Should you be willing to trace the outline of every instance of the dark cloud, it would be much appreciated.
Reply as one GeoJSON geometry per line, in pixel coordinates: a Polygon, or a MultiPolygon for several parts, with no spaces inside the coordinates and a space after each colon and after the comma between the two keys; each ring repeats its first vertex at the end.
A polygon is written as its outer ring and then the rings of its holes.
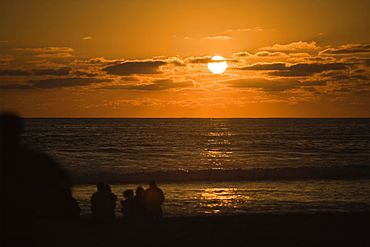
{"type": "Polygon", "coordinates": [[[130,77],[122,77],[121,80],[124,81],[140,81],[138,78],[129,76],[130,77]]]}
{"type": "Polygon", "coordinates": [[[0,89],[31,89],[32,87],[28,85],[20,84],[9,84],[7,85],[0,85],[0,89]]]}
{"type": "Polygon", "coordinates": [[[103,69],[104,72],[105,70],[108,74],[117,75],[124,75],[143,74],[155,74],[162,73],[157,69],[161,66],[166,64],[165,62],[159,61],[146,61],[144,62],[128,62],[109,66],[103,69]]]}
{"type": "Polygon", "coordinates": [[[99,89],[103,89],[112,90],[127,90],[127,86],[125,85],[109,85],[101,87],[97,88],[99,89]]]}
{"type": "Polygon", "coordinates": [[[260,48],[260,50],[274,51],[287,52],[291,52],[310,51],[314,51],[320,49],[320,47],[316,45],[316,42],[312,41],[313,42],[308,42],[298,41],[300,42],[295,42],[288,44],[283,45],[279,44],[274,44],[276,45],[260,48]]]}
{"type": "Polygon", "coordinates": [[[221,82],[229,85],[235,88],[261,88],[265,91],[283,91],[291,89],[296,88],[302,85],[298,80],[290,79],[270,80],[262,78],[247,78],[245,79],[237,79],[225,81],[221,82]]]}
{"type": "Polygon", "coordinates": [[[329,63],[325,64],[319,63],[312,63],[308,64],[304,63],[296,64],[289,66],[283,63],[274,63],[272,64],[257,64],[241,68],[243,70],[275,70],[267,73],[270,75],[277,76],[308,76],[325,71],[332,70],[341,70],[346,69],[345,63],[329,63]]]}
{"type": "Polygon", "coordinates": [[[98,73],[90,73],[92,72],[78,70],[74,70],[72,74],[76,76],[82,76],[93,77],[98,75],[98,73]]]}
{"type": "Polygon", "coordinates": [[[150,84],[141,85],[130,87],[126,88],[128,89],[135,90],[165,90],[173,88],[188,87],[193,86],[193,82],[189,81],[179,82],[177,83],[170,79],[165,79],[163,80],[157,80],[152,82],[154,83],[150,84]]]}
{"type": "Polygon", "coordinates": [[[72,69],[68,67],[60,67],[62,68],[54,69],[33,69],[32,71],[34,75],[68,75],[69,73],[72,69]]]}
{"type": "Polygon", "coordinates": [[[186,66],[186,63],[182,61],[178,60],[174,60],[173,62],[172,60],[172,64],[176,66],[183,67],[181,66],[186,66]]]}
{"type": "Polygon", "coordinates": [[[308,81],[302,82],[302,86],[324,86],[328,83],[326,81],[322,80],[318,80],[314,81],[308,81]]]}
{"type": "Polygon", "coordinates": [[[358,57],[349,57],[341,59],[341,62],[344,62],[348,64],[360,65],[364,65],[368,67],[370,67],[370,58],[358,57]]]}
{"type": "Polygon", "coordinates": [[[286,68],[285,70],[278,71],[268,72],[269,75],[278,76],[310,76],[316,73],[319,73],[324,71],[333,70],[341,70],[346,69],[346,68],[345,64],[341,63],[330,63],[326,64],[296,64],[286,68]]]}
{"type": "Polygon", "coordinates": [[[100,65],[105,65],[121,63],[125,60],[123,59],[118,59],[110,60],[106,59],[103,57],[99,57],[97,58],[93,58],[86,60],[81,60],[77,59],[72,62],[74,63],[79,64],[83,64],[100,65]]]}
{"type": "Polygon", "coordinates": [[[15,76],[25,76],[32,75],[32,73],[30,71],[15,69],[11,70],[0,70],[0,75],[15,76]]]}
{"type": "Polygon", "coordinates": [[[63,68],[53,69],[33,69],[30,71],[18,69],[8,70],[0,70],[0,75],[19,76],[39,75],[68,75],[71,70],[71,68],[67,67],[61,67],[63,68]]]}
{"type": "Polygon", "coordinates": [[[206,56],[202,57],[190,57],[186,59],[187,62],[192,63],[207,63],[211,60],[211,56],[206,56]]]}
{"type": "Polygon", "coordinates": [[[68,87],[81,86],[85,86],[106,81],[106,80],[95,79],[89,78],[54,78],[54,79],[34,80],[29,81],[33,86],[35,88],[55,88],[68,87]]]}
{"type": "Polygon", "coordinates": [[[282,57],[287,56],[285,53],[281,52],[274,52],[263,51],[259,52],[257,52],[257,53],[253,55],[256,57],[282,57]]]}
{"type": "Polygon", "coordinates": [[[327,77],[327,80],[368,80],[368,78],[366,76],[362,75],[350,75],[337,73],[333,72],[328,72],[330,73],[324,73],[319,76],[326,77],[327,77]]]}
{"type": "Polygon", "coordinates": [[[360,70],[356,70],[353,72],[358,73],[363,73],[367,71],[365,70],[364,70],[358,69],[360,70]]]}
{"type": "Polygon", "coordinates": [[[287,69],[285,63],[274,63],[270,64],[254,64],[254,65],[241,68],[243,70],[283,70],[287,69]]]}
{"type": "Polygon", "coordinates": [[[344,45],[339,48],[329,48],[325,50],[320,53],[322,55],[349,55],[359,53],[370,53],[370,44],[347,44],[349,45],[344,45]]]}
{"type": "Polygon", "coordinates": [[[246,52],[237,52],[239,53],[235,53],[231,56],[234,57],[240,57],[238,58],[243,57],[251,57],[252,55],[250,53],[246,52]]]}
{"type": "Polygon", "coordinates": [[[354,91],[353,90],[346,88],[340,88],[342,89],[337,89],[330,91],[335,93],[337,92],[340,93],[346,93],[354,91]]]}
{"type": "Polygon", "coordinates": [[[73,48],[67,47],[41,47],[37,48],[15,48],[15,50],[23,51],[36,52],[52,52],[50,53],[57,52],[73,52],[74,50],[73,48]]]}

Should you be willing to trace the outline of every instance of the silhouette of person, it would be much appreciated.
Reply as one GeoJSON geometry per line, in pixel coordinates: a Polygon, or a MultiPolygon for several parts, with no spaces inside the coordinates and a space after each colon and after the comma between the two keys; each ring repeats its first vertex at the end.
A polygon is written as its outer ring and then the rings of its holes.
{"type": "Polygon", "coordinates": [[[36,245],[36,234],[35,226],[37,218],[41,217],[48,218],[73,217],[79,217],[80,209],[70,190],[71,185],[69,175],[50,158],[44,154],[30,150],[21,145],[19,140],[23,129],[23,123],[21,118],[17,115],[13,113],[0,113],[0,120],[0,216],[1,246],[31,246],[36,245]]]}
{"type": "Polygon", "coordinates": [[[117,197],[113,192],[112,194],[111,189],[109,185],[104,183],[105,182],[100,182],[98,183],[97,184],[97,189],[98,191],[93,194],[91,198],[91,208],[92,214],[94,219],[113,218],[115,217],[115,210],[117,197]]]}
{"type": "Polygon", "coordinates": [[[133,200],[133,216],[136,217],[142,217],[146,216],[145,200],[144,193],[145,195],[145,190],[140,186],[138,187],[137,187],[135,196],[133,200]]]}
{"type": "Polygon", "coordinates": [[[154,180],[151,180],[149,184],[150,184],[150,187],[146,190],[144,194],[146,207],[148,216],[152,218],[159,218],[163,217],[163,213],[162,208],[161,206],[165,199],[164,195],[161,189],[158,188],[154,180]]]}
{"type": "Polygon", "coordinates": [[[121,201],[122,208],[121,209],[122,214],[124,218],[132,218],[133,216],[133,210],[134,204],[133,206],[134,200],[134,195],[133,190],[125,190],[123,193],[124,198],[126,198],[126,199],[121,201]]]}

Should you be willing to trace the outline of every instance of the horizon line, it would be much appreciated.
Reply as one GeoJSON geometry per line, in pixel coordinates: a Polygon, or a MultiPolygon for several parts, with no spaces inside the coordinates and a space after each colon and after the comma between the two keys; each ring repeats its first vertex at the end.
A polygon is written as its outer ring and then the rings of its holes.
{"type": "Polygon", "coordinates": [[[235,119],[263,119],[261,118],[270,119],[294,119],[292,118],[300,119],[304,118],[308,119],[310,118],[314,119],[315,118],[338,119],[343,118],[341,119],[360,118],[370,118],[370,116],[270,116],[266,117],[262,116],[251,116],[247,117],[235,116],[228,117],[210,116],[199,116],[195,117],[187,116],[183,117],[169,116],[158,117],[150,116],[88,116],[90,117],[82,116],[25,116],[21,116],[21,118],[36,118],[40,119],[53,118],[57,119],[59,118],[82,119],[110,119],[115,118],[120,119],[118,118],[135,119],[150,119],[148,118],[155,119],[208,119],[216,118],[235,119]]]}

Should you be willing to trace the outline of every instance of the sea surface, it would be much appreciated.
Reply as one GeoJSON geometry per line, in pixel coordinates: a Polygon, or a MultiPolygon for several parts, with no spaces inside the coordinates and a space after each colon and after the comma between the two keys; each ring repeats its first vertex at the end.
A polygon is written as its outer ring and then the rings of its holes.
{"type": "Polygon", "coordinates": [[[79,202],[83,216],[90,213],[90,197],[96,189],[95,184],[100,181],[108,182],[118,197],[116,216],[120,216],[120,202],[124,189],[134,189],[138,186],[148,187],[149,180],[154,179],[165,194],[164,212],[166,217],[186,216],[251,214],[256,213],[284,213],[347,212],[370,211],[370,118],[344,119],[280,118],[276,119],[222,118],[111,118],[55,118],[51,119],[39,118],[24,118],[25,131],[21,141],[28,147],[48,154],[69,172],[74,182],[73,195],[79,202]]]}

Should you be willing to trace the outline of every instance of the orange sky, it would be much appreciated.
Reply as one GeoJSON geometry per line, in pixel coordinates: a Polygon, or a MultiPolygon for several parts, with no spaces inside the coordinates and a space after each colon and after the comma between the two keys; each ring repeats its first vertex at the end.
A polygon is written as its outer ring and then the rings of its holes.
{"type": "Polygon", "coordinates": [[[163,0],[150,1],[94,0],[66,0],[62,1],[26,0],[0,0],[0,50],[0,104],[1,110],[13,110],[25,117],[370,117],[370,2],[366,0],[328,0],[314,1],[279,0],[249,1],[189,0],[185,1],[163,0]],[[214,75],[207,68],[207,63],[213,54],[226,57],[229,67],[223,74],[214,75]]]}

